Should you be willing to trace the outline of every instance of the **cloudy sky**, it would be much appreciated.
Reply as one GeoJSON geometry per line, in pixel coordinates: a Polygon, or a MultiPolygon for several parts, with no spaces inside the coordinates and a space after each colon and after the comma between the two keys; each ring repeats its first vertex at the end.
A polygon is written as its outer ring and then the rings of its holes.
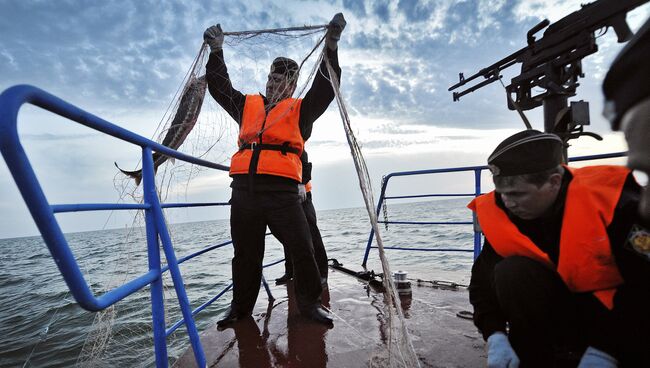
{"type": "MultiPolygon", "coordinates": [[[[504,89],[496,82],[453,103],[448,87],[456,82],[460,71],[467,76],[526,45],[525,32],[544,18],[554,21],[579,8],[582,1],[544,0],[297,1],[86,1],[0,0],[0,91],[16,84],[33,84],[96,115],[151,138],[201,46],[204,28],[219,22],[225,31],[235,31],[326,24],[336,12],[343,12],[348,24],[341,38],[339,58],[343,73],[341,87],[355,132],[361,144],[375,185],[388,172],[482,164],[494,146],[503,138],[524,127],[515,113],[507,110],[504,89]]],[[[112,162],[117,161],[129,168],[137,164],[138,149],[104,140],[94,131],[80,127],[26,105],[19,116],[19,134],[51,203],[86,202],[115,202],[120,196],[113,185],[116,172],[112,162]]],[[[361,206],[361,197],[338,111],[334,103],[316,125],[308,147],[314,166],[314,196],[317,209],[361,206]]],[[[572,155],[592,154],[626,149],[621,135],[611,133],[603,118],[600,85],[610,63],[620,47],[612,30],[597,39],[601,51],[583,61],[585,76],[574,100],[585,99],[591,103],[591,130],[605,136],[604,144],[583,137],[569,150],[572,155]]],[[[38,233],[3,161],[0,165],[0,238],[30,235],[38,233]]],[[[225,48],[234,83],[249,94],[262,90],[267,67],[274,56],[271,52],[251,53],[252,46],[228,44],[225,48]],[[239,79],[253,62],[260,75],[246,83],[239,79]]],[[[180,190],[188,200],[226,201],[229,196],[227,175],[203,175],[195,185],[180,190]]],[[[118,215],[109,225],[105,214],[61,215],[64,231],[79,231],[124,225],[118,215]]],[[[471,191],[471,181],[465,189],[456,189],[444,179],[425,184],[402,183],[403,194],[412,194],[436,185],[440,191],[471,191]]],[[[637,30],[650,13],[647,4],[627,15],[631,29],[637,30]]],[[[180,220],[223,218],[226,213],[206,210],[196,215],[179,215],[180,220]]],[[[534,127],[542,130],[541,111],[529,112],[534,127]]],[[[515,75],[517,66],[504,73],[506,82],[515,75]]],[[[276,46],[258,43],[258,47],[268,50],[276,46]]],[[[221,124],[233,126],[233,122],[222,119],[221,124]]]]}

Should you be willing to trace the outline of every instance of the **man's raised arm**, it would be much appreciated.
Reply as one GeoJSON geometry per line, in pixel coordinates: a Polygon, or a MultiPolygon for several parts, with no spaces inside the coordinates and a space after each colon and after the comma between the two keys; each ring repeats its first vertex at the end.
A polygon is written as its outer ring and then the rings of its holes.
{"type": "Polygon", "coordinates": [[[222,48],[224,37],[223,32],[219,24],[206,28],[204,35],[204,40],[209,46],[211,51],[208,62],[206,66],[206,74],[209,92],[212,96],[237,123],[241,124],[243,109],[246,97],[239,91],[234,89],[230,80],[225,62],[222,48]]]}

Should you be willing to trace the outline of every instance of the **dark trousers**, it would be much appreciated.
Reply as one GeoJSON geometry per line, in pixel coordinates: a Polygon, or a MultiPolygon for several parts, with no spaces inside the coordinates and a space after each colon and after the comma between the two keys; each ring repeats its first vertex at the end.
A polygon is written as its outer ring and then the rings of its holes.
{"type": "MultiPolygon", "coordinates": [[[[307,192],[307,199],[302,203],[303,211],[304,211],[311,235],[314,252],[314,256],[320,273],[320,277],[327,278],[328,274],[328,263],[327,254],[324,245],[317,223],[316,211],[313,205],[311,192],[307,192]]],[[[290,276],[293,276],[293,269],[291,253],[287,251],[287,247],[283,244],[285,259],[285,273],[290,276]]],[[[279,237],[278,240],[283,243],[279,237]]]]}
{"type": "Polygon", "coordinates": [[[621,367],[650,367],[650,350],[647,345],[650,340],[650,300],[647,290],[634,289],[631,285],[623,285],[619,287],[614,301],[614,308],[611,312],[590,293],[573,293],[569,291],[557,273],[538,262],[525,257],[507,257],[495,265],[494,280],[498,302],[509,323],[509,340],[520,359],[523,367],[575,367],[587,346],[591,346],[617,358],[621,367]]]}
{"type": "Polygon", "coordinates": [[[581,330],[582,323],[579,319],[578,304],[557,273],[538,262],[528,258],[516,256],[503,259],[495,267],[494,280],[498,302],[509,323],[509,339],[511,344],[521,361],[521,367],[544,367],[575,366],[586,348],[585,337],[581,330]]]}
{"type": "Polygon", "coordinates": [[[233,293],[232,308],[239,313],[247,314],[252,312],[259,292],[262,273],[262,264],[265,246],[265,234],[267,225],[273,234],[278,234],[284,245],[288,248],[295,260],[294,284],[298,306],[302,311],[320,302],[320,295],[322,291],[318,270],[315,262],[309,227],[297,193],[285,192],[250,192],[246,190],[233,189],[231,201],[231,233],[234,249],[234,257],[232,261],[233,293]]]}

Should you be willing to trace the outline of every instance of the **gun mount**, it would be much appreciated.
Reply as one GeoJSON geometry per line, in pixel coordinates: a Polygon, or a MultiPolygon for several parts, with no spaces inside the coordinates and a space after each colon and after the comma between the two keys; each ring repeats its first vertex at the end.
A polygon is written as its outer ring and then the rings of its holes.
{"type": "Polygon", "coordinates": [[[527,34],[527,46],[466,78],[459,72],[459,82],[450,87],[448,91],[453,91],[481,77],[485,79],[460,91],[453,92],[453,100],[458,102],[461,97],[502,78],[501,71],[521,62],[521,73],[513,78],[506,88],[508,108],[519,112],[544,106],[544,131],[556,134],[566,142],[585,134],[602,140],[596,133],[583,132],[583,125],[589,125],[589,113],[588,102],[582,101],[568,103],[568,98],[576,95],[576,90],[579,85],[578,79],[584,77],[581,61],[585,57],[598,51],[595,32],[612,26],[620,43],[630,39],[633,35],[626,21],[626,16],[628,12],[650,0],[599,0],[582,6],[580,10],[574,12],[552,24],[546,19],[529,30],[527,34]],[[536,34],[546,28],[541,38],[536,39],[536,34]],[[542,89],[540,93],[534,94],[533,88],[542,89]]]}

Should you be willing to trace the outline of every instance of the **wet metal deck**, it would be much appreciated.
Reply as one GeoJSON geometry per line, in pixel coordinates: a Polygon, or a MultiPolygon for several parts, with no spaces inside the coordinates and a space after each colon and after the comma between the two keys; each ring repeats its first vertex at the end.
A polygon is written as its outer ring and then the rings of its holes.
{"type": "MultiPolygon", "coordinates": [[[[384,314],[383,294],[374,291],[353,277],[336,271],[330,271],[329,289],[323,292],[323,304],[330,308],[335,317],[333,328],[328,328],[305,319],[299,315],[293,297],[292,286],[272,286],[272,291],[277,300],[268,305],[265,292],[261,289],[257,307],[252,318],[235,323],[232,328],[219,331],[215,325],[204,331],[201,336],[209,367],[349,367],[388,366],[386,343],[386,320],[384,314]]],[[[483,341],[471,320],[459,318],[457,312],[471,310],[466,289],[462,288],[456,291],[413,285],[412,298],[402,300],[408,327],[422,367],[476,367],[485,365],[486,359],[483,341]]],[[[193,353],[189,350],[175,363],[177,367],[195,367],[193,353]]]]}

